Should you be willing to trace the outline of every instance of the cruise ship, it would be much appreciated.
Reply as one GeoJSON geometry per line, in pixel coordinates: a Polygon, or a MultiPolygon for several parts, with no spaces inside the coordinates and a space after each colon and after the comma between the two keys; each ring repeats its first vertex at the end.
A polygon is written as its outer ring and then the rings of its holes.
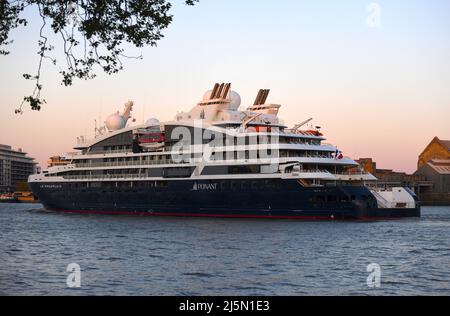
{"type": "Polygon", "coordinates": [[[232,90],[230,83],[216,83],[190,111],[177,113],[172,121],[161,122],[153,117],[144,124],[130,124],[133,101],[126,102],[124,112],[110,115],[102,128],[97,128],[94,139],[79,137],[75,148],[78,152],[65,155],[62,163],[54,164],[45,170],[28,178],[33,192],[48,210],[87,213],[250,218],[279,218],[319,220],[352,219],[376,219],[420,216],[420,206],[415,194],[407,187],[378,187],[376,178],[364,170],[352,159],[343,155],[336,146],[326,143],[320,128],[311,126],[310,119],[288,128],[277,115],[281,105],[267,102],[269,89],[260,89],[253,104],[241,110],[241,99],[238,93],[232,90]]]}

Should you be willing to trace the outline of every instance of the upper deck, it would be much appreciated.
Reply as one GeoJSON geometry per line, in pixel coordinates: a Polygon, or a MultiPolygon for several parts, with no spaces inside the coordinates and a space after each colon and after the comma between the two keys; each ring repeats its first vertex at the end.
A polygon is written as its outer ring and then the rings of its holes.
{"type": "MultiPolygon", "coordinates": [[[[269,90],[265,89],[260,90],[254,103],[245,110],[239,110],[240,98],[238,94],[230,90],[230,86],[222,84],[207,92],[201,101],[188,112],[178,113],[173,120],[164,122],[152,119],[143,124],[125,126],[126,118],[117,113],[110,116],[107,121],[108,131],[104,128],[91,140],[80,138],[74,148],[82,152],[65,157],[71,162],[67,165],[50,167],[46,173],[46,177],[63,175],[65,179],[96,179],[100,176],[104,179],[128,179],[127,174],[159,175],[177,168],[187,174],[193,170],[211,172],[215,175],[227,176],[229,172],[235,176],[246,176],[236,174],[237,170],[253,167],[254,176],[288,176],[292,170],[300,170],[298,177],[334,180],[339,179],[350,180],[355,175],[343,175],[348,167],[354,167],[358,164],[349,157],[337,157],[339,152],[336,146],[324,143],[325,138],[318,128],[299,129],[312,119],[309,119],[289,129],[278,117],[279,104],[265,103],[269,90]],[[274,170],[270,165],[277,165],[274,170]]],[[[124,112],[127,116],[131,110],[132,102],[128,102],[124,112]]],[[[210,174],[201,174],[206,177],[210,174]]]]}

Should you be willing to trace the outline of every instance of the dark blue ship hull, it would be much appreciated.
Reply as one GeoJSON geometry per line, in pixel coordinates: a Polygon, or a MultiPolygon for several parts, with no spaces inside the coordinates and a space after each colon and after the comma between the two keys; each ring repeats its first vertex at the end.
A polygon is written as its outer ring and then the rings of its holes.
{"type": "Polygon", "coordinates": [[[412,208],[379,208],[375,198],[365,186],[340,186],[304,187],[295,180],[267,179],[249,180],[208,180],[202,181],[174,179],[166,181],[141,181],[125,182],[121,181],[85,182],[30,182],[30,188],[48,210],[89,213],[127,214],[181,216],[236,217],[314,219],[371,219],[405,217],[420,217],[420,207],[412,208]]]}

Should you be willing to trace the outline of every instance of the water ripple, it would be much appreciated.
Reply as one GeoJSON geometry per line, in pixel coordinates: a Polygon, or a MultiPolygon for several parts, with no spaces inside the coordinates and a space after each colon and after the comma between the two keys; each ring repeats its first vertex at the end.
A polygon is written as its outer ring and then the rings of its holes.
{"type": "Polygon", "coordinates": [[[423,207],[423,218],[391,221],[364,221],[306,222],[283,220],[277,221],[147,217],[68,214],[49,212],[34,204],[0,204],[0,261],[0,294],[45,295],[282,295],[450,295],[450,207],[423,207]],[[75,262],[81,266],[81,288],[75,289],[66,286],[68,264],[75,262]],[[366,285],[368,274],[366,268],[372,262],[381,266],[381,288],[370,288],[366,285]]]}

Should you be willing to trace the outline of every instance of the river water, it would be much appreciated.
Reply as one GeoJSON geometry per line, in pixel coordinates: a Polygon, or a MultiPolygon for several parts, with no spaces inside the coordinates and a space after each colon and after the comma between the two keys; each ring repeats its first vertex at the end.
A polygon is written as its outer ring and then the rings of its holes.
{"type": "Polygon", "coordinates": [[[422,218],[371,222],[353,221],[311,221],[248,219],[227,219],[90,215],[56,213],[43,210],[40,204],[2,204],[0,208],[0,294],[7,295],[418,295],[450,295],[450,207],[422,207],[422,218]],[[82,271],[74,278],[80,280],[80,287],[68,287],[66,280],[73,270],[67,272],[67,265],[77,263],[82,271]],[[367,268],[371,263],[380,268],[368,272],[367,268]]]}

